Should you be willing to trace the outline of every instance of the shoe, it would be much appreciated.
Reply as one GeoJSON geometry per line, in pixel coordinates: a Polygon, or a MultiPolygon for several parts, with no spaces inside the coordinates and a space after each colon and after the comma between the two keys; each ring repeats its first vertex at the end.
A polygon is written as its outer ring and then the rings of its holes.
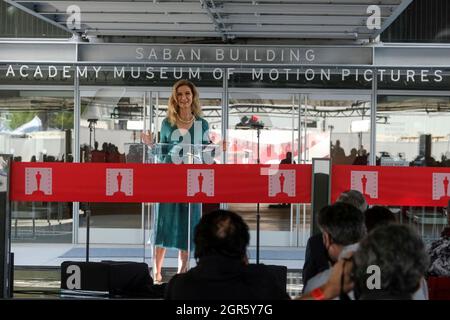
{"type": "Polygon", "coordinates": [[[160,274],[155,274],[154,277],[154,284],[161,284],[163,283],[162,279],[162,275],[160,274]]]}
{"type": "Polygon", "coordinates": [[[177,275],[178,274],[186,273],[188,270],[188,268],[187,267],[185,267],[181,268],[181,269],[177,271],[177,275]]]}

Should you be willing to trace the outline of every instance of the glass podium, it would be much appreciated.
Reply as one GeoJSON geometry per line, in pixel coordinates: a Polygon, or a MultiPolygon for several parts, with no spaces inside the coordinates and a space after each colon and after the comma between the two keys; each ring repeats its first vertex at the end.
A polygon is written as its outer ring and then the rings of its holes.
{"type": "MultiPolygon", "coordinates": [[[[153,212],[151,221],[150,242],[152,249],[152,270],[154,270],[155,262],[155,247],[160,245],[161,238],[175,237],[181,233],[187,244],[187,253],[188,257],[187,264],[187,269],[190,269],[190,262],[194,228],[201,217],[202,207],[201,203],[158,203],[153,206],[153,212]],[[164,225],[172,224],[176,226],[178,221],[182,221],[182,225],[177,225],[181,230],[164,230],[164,225]],[[173,218],[173,212],[181,216],[173,218]],[[187,230],[187,236],[183,230],[185,227],[187,230]],[[170,232],[173,234],[168,236],[166,232],[170,232]],[[166,213],[167,217],[160,217],[166,213]],[[165,234],[162,237],[159,233],[165,234]]],[[[146,151],[145,163],[152,164],[211,164],[216,163],[214,159],[219,153],[219,146],[212,144],[186,144],[180,143],[176,144],[168,143],[159,143],[149,146],[146,151]]]]}

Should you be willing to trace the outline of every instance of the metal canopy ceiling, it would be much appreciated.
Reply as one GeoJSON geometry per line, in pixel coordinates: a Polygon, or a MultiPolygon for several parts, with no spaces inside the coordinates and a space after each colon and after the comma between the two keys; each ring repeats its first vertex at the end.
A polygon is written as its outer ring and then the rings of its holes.
{"type": "Polygon", "coordinates": [[[372,40],[388,27],[413,0],[284,0],[280,1],[266,0],[194,0],[176,1],[172,0],[122,1],[19,1],[5,0],[6,2],[70,32],[76,32],[89,36],[130,36],[169,37],[207,37],[220,38],[224,41],[240,38],[340,39],[357,40],[372,40]],[[66,24],[69,17],[67,10],[73,4],[81,9],[81,24],[78,30],[69,30],[66,24]],[[381,11],[381,29],[367,29],[366,21],[373,13],[367,9],[371,5],[377,5],[381,11]]]}

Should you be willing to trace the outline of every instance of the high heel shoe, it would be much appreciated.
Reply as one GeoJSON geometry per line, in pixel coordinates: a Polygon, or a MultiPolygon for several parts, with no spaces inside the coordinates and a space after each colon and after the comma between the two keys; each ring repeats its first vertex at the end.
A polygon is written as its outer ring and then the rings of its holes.
{"type": "Polygon", "coordinates": [[[154,274],[154,284],[161,284],[163,283],[162,279],[162,275],[160,274],[154,274]]]}
{"type": "Polygon", "coordinates": [[[186,273],[188,270],[187,266],[180,268],[177,272],[177,274],[186,273]]]}

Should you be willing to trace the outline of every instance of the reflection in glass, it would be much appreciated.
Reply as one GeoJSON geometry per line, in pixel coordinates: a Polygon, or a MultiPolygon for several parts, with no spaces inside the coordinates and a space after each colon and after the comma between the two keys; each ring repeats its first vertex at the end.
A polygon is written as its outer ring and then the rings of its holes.
{"type": "MultiPolygon", "coordinates": [[[[29,91],[0,91],[0,153],[12,153],[15,161],[36,162],[73,162],[72,140],[74,123],[73,116],[73,92],[29,91]]],[[[73,222],[72,203],[32,202],[12,202],[12,238],[14,242],[43,242],[70,243],[72,239],[72,226],[73,222]]]]}
{"type": "Polygon", "coordinates": [[[379,96],[377,112],[377,165],[430,166],[445,167],[450,166],[450,130],[448,125],[450,118],[450,97],[403,96],[379,96]]]}
{"type": "MultiPolygon", "coordinates": [[[[378,96],[376,137],[377,165],[388,166],[411,166],[450,167],[450,130],[448,124],[450,120],[450,98],[435,96],[378,96]]],[[[428,243],[439,238],[441,230],[448,225],[448,215],[447,208],[439,207],[401,207],[392,209],[398,216],[398,220],[415,228],[424,240],[428,243]]]]}
{"type": "MultiPolygon", "coordinates": [[[[144,127],[144,92],[128,91],[124,88],[119,87],[115,88],[102,88],[95,90],[81,90],[80,147],[80,162],[123,163],[131,162],[140,163],[144,162],[143,146],[140,142],[140,135],[144,127]]],[[[91,229],[91,243],[102,242],[139,243],[140,239],[136,235],[142,227],[142,203],[80,203],[80,227],[85,227],[86,221],[86,210],[91,209],[90,225],[91,229]],[[100,228],[114,228],[122,230],[116,232],[115,239],[103,238],[100,228]]],[[[80,238],[82,243],[86,232],[80,231],[80,238]]]]}
{"type": "MultiPolygon", "coordinates": [[[[314,157],[330,156],[333,164],[359,165],[367,165],[369,156],[370,144],[370,97],[360,96],[325,95],[321,96],[318,94],[309,96],[306,103],[305,116],[311,124],[312,129],[307,125],[306,131],[312,133],[317,131],[329,135],[329,148],[327,153],[317,154],[314,157]]],[[[306,145],[314,148],[314,141],[307,138],[306,145]]],[[[308,160],[312,159],[310,154],[308,160]]]]}
{"type": "MultiPolygon", "coordinates": [[[[234,164],[278,164],[287,162],[288,157],[297,163],[299,155],[298,146],[298,104],[295,100],[294,95],[253,93],[232,93],[229,98],[229,115],[227,132],[228,140],[228,156],[227,163],[234,164]]],[[[271,204],[260,204],[261,225],[260,230],[266,232],[277,232],[286,234],[281,242],[273,241],[266,243],[263,236],[261,245],[289,245],[289,232],[294,228],[291,205],[283,203],[273,203],[271,204]]],[[[250,203],[229,203],[229,209],[239,213],[248,224],[251,230],[256,230],[256,215],[257,205],[250,203]]]]}

